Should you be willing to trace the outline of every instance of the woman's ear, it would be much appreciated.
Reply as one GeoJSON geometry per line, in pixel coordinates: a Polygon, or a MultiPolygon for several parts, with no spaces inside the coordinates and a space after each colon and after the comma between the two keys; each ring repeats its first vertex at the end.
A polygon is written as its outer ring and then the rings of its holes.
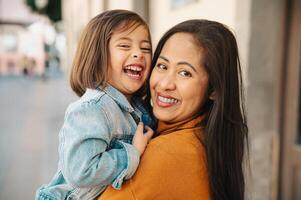
{"type": "Polygon", "coordinates": [[[216,100],[216,92],[214,91],[212,91],[209,96],[209,99],[213,101],[216,100]]]}

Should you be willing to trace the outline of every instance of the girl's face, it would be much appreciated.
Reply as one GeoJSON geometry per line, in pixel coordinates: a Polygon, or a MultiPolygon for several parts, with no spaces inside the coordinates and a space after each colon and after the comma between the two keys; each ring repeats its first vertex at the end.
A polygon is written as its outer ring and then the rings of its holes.
{"type": "Polygon", "coordinates": [[[203,57],[203,51],[190,33],[176,33],[169,38],[164,45],[156,64],[152,72],[150,80],[150,86],[153,105],[153,110],[154,114],[159,120],[170,123],[177,122],[188,119],[198,114],[207,97],[208,79],[208,75],[203,65],[201,65],[203,57]]]}
{"type": "Polygon", "coordinates": [[[109,78],[108,82],[114,87],[124,94],[129,100],[132,94],[139,90],[147,79],[150,70],[151,58],[151,43],[149,34],[147,30],[144,26],[140,25],[135,27],[128,29],[120,31],[114,31],[111,38],[109,42],[109,56],[110,54],[109,63],[109,78]]]}

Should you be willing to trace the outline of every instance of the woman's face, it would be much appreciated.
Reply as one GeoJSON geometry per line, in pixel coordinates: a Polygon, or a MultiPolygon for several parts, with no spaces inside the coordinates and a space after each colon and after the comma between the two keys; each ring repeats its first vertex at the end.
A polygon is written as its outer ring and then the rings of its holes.
{"type": "Polygon", "coordinates": [[[198,114],[207,97],[208,79],[208,75],[203,65],[203,51],[190,33],[176,33],[167,40],[162,50],[150,77],[150,85],[153,108],[154,115],[160,120],[165,122],[172,123],[182,121],[191,118],[198,114]]]}

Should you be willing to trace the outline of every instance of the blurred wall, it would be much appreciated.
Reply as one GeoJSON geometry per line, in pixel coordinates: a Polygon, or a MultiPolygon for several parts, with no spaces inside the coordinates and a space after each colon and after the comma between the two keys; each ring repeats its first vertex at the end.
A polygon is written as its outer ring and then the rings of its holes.
{"type": "Polygon", "coordinates": [[[186,1],[189,3],[183,4],[177,3],[178,1],[170,1],[153,0],[149,1],[150,7],[150,24],[152,31],[152,35],[155,45],[165,31],[174,25],[180,22],[188,19],[199,18],[204,18],[208,19],[222,22],[226,24],[231,28],[235,28],[236,24],[235,14],[236,4],[236,0],[229,0],[225,1],[215,0],[204,0],[186,1]]]}
{"type": "Polygon", "coordinates": [[[279,157],[281,149],[280,142],[280,127],[282,122],[280,114],[281,102],[284,98],[281,94],[282,84],[285,84],[281,78],[283,71],[283,60],[285,60],[285,41],[284,37],[286,30],[286,6],[287,1],[283,0],[253,0],[251,4],[250,19],[250,26],[249,31],[250,39],[248,47],[248,68],[247,75],[248,79],[247,92],[247,99],[248,119],[250,132],[251,146],[251,166],[252,171],[251,182],[253,199],[277,199],[278,194],[279,172],[279,157]]]}

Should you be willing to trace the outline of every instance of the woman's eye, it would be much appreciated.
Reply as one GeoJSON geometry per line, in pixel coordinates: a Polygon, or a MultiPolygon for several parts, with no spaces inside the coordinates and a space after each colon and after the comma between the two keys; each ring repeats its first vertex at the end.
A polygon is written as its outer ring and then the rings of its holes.
{"type": "Polygon", "coordinates": [[[159,68],[161,70],[167,70],[167,66],[163,64],[157,64],[157,68],[159,68]]]}
{"type": "Polygon", "coordinates": [[[183,70],[184,71],[180,71],[179,73],[181,76],[188,77],[192,77],[192,74],[190,72],[183,70]]]}

